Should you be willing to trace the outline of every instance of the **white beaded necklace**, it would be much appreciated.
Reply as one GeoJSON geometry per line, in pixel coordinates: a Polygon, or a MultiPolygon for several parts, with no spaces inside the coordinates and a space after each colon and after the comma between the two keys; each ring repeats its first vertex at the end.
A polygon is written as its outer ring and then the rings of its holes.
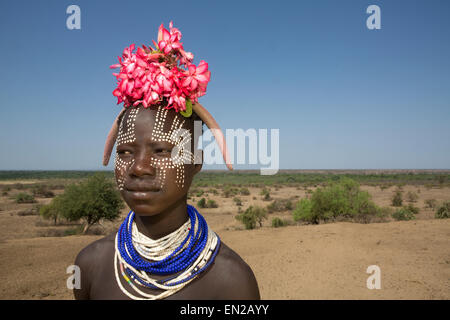
{"type": "MultiPolygon", "coordinates": [[[[158,283],[157,280],[150,278],[149,273],[142,270],[137,270],[123,259],[118,249],[118,236],[116,233],[115,246],[115,254],[114,261],[115,275],[118,285],[122,292],[132,299],[137,300],[151,300],[162,299],[171,295],[177,292],[183,288],[198,276],[197,275],[186,281],[176,285],[170,285],[190,276],[196,271],[205,266],[218,243],[218,236],[208,227],[208,236],[206,244],[204,248],[196,260],[186,269],[173,279],[169,280],[164,284],[158,283]],[[124,267],[129,269],[135,273],[139,278],[163,290],[161,294],[151,294],[144,292],[137,287],[134,283],[144,287],[144,285],[134,279],[128,279],[124,276],[123,269],[124,267]],[[122,274],[135,292],[141,295],[141,297],[136,296],[127,291],[122,284],[120,280],[120,271],[117,269],[120,264],[122,274]]],[[[159,239],[154,240],[146,236],[139,231],[135,222],[133,222],[132,229],[132,241],[135,248],[143,258],[152,261],[161,261],[170,255],[183,241],[187,237],[191,223],[190,219],[175,231],[159,239]]],[[[198,219],[196,219],[194,234],[198,229],[198,219]]],[[[181,251],[189,245],[187,240],[181,251]]]]}

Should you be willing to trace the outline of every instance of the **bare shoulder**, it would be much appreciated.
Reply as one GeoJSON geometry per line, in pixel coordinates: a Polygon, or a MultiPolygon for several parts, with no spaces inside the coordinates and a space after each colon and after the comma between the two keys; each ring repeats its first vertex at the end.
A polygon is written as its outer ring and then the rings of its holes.
{"type": "Polygon", "coordinates": [[[216,284],[220,289],[221,294],[219,299],[230,300],[228,299],[260,300],[260,295],[258,285],[254,274],[249,265],[234,251],[224,243],[222,241],[220,250],[215,259],[215,268],[218,275],[216,279],[216,284]]]}
{"type": "Polygon", "coordinates": [[[103,265],[105,261],[109,259],[114,249],[114,245],[115,233],[111,233],[110,235],[93,242],[81,250],[78,254],[75,260],[75,265],[79,267],[81,274],[81,289],[74,289],[74,295],[76,300],[85,299],[89,299],[90,294],[91,282],[97,275],[103,271],[103,265]]]}
{"type": "Polygon", "coordinates": [[[100,239],[93,242],[81,250],[77,256],[75,262],[76,265],[85,267],[89,267],[91,266],[96,267],[95,264],[97,261],[101,261],[101,257],[108,254],[110,250],[114,248],[115,233],[112,233],[100,239]]]}

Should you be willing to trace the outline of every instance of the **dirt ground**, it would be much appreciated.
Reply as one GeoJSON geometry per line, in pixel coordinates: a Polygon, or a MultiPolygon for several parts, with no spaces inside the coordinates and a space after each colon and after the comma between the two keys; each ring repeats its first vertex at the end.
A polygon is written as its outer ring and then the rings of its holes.
{"type": "MultiPolygon", "coordinates": [[[[342,222],[317,225],[293,225],[274,229],[270,225],[272,217],[280,217],[293,220],[290,211],[270,214],[263,227],[253,230],[245,230],[235,218],[238,208],[231,198],[210,194],[205,198],[214,199],[219,204],[218,208],[200,210],[213,230],[250,265],[258,281],[262,299],[450,299],[450,219],[435,220],[433,210],[425,208],[425,199],[450,200],[450,188],[439,189],[408,185],[403,187],[404,192],[413,191],[420,195],[414,206],[421,208],[416,220],[365,224],[342,222]],[[370,265],[378,265],[381,271],[381,289],[368,290],[365,281],[371,275],[365,272],[370,265]]],[[[16,191],[12,190],[8,196],[0,196],[0,299],[73,299],[72,292],[65,286],[69,275],[65,271],[82,248],[104,235],[49,237],[52,232],[66,230],[74,225],[60,224],[55,226],[36,215],[27,215],[22,213],[33,204],[17,204],[10,198],[16,191]]],[[[395,187],[383,190],[378,187],[362,186],[361,189],[369,191],[378,206],[389,206],[395,187]]],[[[307,196],[303,188],[282,187],[276,190],[272,187],[270,194],[273,199],[297,199],[307,196]]],[[[251,195],[240,196],[244,209],[251,205],[267,206],[270,202],[262,201],[259,188],[249,188],[251,195]]],[[[120,219],[114,222],[107,222],[97,229],[109,233],[121,223],[120,219]]],[[[39,203],[48,203],[52,199],[38,199],[39,203]]],[[[195,196],[189,203],[194,204],[201,198],[195,196]]],[[[126,208],[122,213],[122,218],[129,212],[126,208]]]]}

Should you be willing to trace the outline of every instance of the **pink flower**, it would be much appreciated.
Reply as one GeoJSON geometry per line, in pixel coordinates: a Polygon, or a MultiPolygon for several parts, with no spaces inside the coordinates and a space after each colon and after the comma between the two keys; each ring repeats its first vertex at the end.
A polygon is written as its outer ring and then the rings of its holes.
{"type": "Polygon", "coordinates": [[[161,25],[158,32],[158,43],[153,42],[157,49],[143,45],[135,51],[134,43],[124,50],[118,64],[112,65],[111,68],[120,68],[119,73],[113,73],[117,80],[117,85],[112,94],[118,98],[118,104],[123,102],[125,107],[134,106],[141,104],[146,108],[154,104],[163,102],[167,103],[166,108],[174,108],[177,112],[185,109],[186,99],[196,102],[199,97],[205,94],[207,85],[210,79],[210,73],[207,63],[202,60],[197,67],[192,63],[194,55],[184,50],[181,41],[181,32],[170,22],[168,31],[161,25]]]}
{"type": "Polygon", "coordinates": [[[210,79],[210,71],[208,71],[208,64],[204,61],[202,60],[197,67],[193,64],[188,65],[188,75],[183,82],[183,87],[187,87],[192,91],[196,90],[200,82],[201,83],[208,83],[210,79]]]}
{"type": "Polygon", "coordinates": [[[159,50],[163,52],[164,54],[168,54],[173,50],[183,49],[182,43],[178,42],[181,38],[181,33],[178,29],[174,28],[172,28],[172,23],[171,21],[170,26],[171,32],[164,28],[162,23],[160,27],[159,26],[158,39],[158,46],[159,50]]]}

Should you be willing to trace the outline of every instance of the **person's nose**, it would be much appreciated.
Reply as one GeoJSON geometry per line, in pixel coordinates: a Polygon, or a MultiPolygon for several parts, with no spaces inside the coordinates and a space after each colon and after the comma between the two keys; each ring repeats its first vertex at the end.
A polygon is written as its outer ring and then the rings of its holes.
{"type": "Polygon", "coordinates": [[[151,158],[151,154],[148,152],[143,152],[139,153],[130,169],[130,175],[134,176],[138,176],[138,177],[146,175],[153,176],[155,175],[156,171],[155,167],[152,164],[151,158]]]}

